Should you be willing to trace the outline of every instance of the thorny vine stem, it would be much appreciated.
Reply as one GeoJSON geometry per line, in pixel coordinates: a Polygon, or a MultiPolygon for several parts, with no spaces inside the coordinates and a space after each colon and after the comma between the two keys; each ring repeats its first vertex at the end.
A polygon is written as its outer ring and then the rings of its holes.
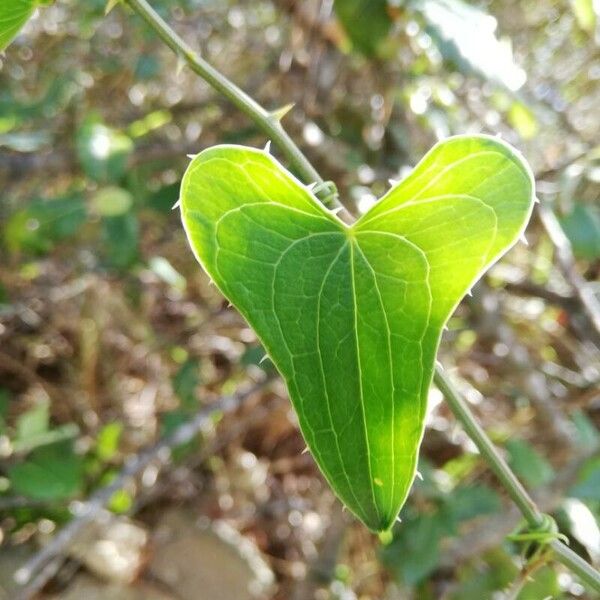
{"type": "MultiPolygon", "coordinates": [[[[146,0],[122,0],[153,29],[166,45],[196,73],[244,113],[283,151],[293,167],[306,184],[316,183],[325,188],[323,179],[280,124],[280,112],[269,112],[206,61],[186,44],[154,10],[146,0]]],[[[435,370],[434,381],[444,395],[454,415],[460,422],[523,515],[531,530],[538,530],[544,521],[544,516],[476,420],[464,399],[439,365],[435,370]]],[[[600,573],[569,548],[559,539],[553,539],[549,544],[558,560],[574,572],[593,589],[600,592],[600,573]]]]}
{"type": "Polygon", "coordinates": [[[238,109],[249,117],[284,153],[295,170],[307,184],[315,183],[323,187],[323,193],[319,196],[326,204],[332,200],[332,196],[323,179],[281,125],[281,119],[289,110],[289,106],[271,112],[263,107],[205,60],[184,41],[157,13],[146,0],[122,0],[151,27],[165,44],[198,75],[217,91],[233,103],[238,109]]]}

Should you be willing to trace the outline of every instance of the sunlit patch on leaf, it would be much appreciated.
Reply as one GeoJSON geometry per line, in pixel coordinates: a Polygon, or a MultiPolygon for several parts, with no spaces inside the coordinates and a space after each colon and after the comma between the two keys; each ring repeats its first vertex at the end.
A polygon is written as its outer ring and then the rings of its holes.
{"type": "Polygon", "coordinates": [[[0,51],[4,50],[11,42],[34,12],[37,2],[34,0],[3,0],[0,4],[0,51]]]}

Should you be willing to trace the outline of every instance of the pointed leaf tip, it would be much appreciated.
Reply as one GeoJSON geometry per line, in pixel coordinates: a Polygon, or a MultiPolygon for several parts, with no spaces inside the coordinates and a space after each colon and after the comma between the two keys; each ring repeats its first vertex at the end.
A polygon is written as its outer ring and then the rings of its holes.
{"type": "Polygon", "coordinates": [[[388,545],[392,542],[393,538],[393,534],[391,530],[387,529],[388,530],[380,531],[379,530],[378,535],[380,542],[384,545],[388,545]]]}

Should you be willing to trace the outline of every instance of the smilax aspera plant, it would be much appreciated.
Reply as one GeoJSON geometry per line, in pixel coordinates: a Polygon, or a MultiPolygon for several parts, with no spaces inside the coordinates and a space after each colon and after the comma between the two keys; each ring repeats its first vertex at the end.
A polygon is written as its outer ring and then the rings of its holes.
{"type": "MultiPolygon", "coordinates": [[[[564,544],[551,517],[542,514],[475,420],[468,407],[435,360],[443,328],[460,301],[487,269],[517,242],[530,217],[535,197],[533,176],[525,160],[506,143],[489,136],[456,136],[437,144],[402,182],[396,184],[365,214],[349,225],[328,208],[335,196],[279,123],[286,110],[269,112],[233,84],[184,43],[144,0],[122,0],[194,71],[251,118],[284,153],[299,180],[265,150],[229,145],[211,147],[193,158],[183,178],[179,203],[183,224],[196,257],[215,284],[255,330],[269,356],[284,379],[306,442],[327,481],[344,504],[371,530],[387,538],[413,482],[424,425],[428,390],[433,378],[458,419],[522,513],[526,523],[512,538],[552,549],[555,557],[579,575],[590,587],[600,592],[600,574],[564,544]]],[[[0,46],[6,45],[39,2],[32,0],[4,0],[0,14],[11,30],[0,33],[0,46]]]]}

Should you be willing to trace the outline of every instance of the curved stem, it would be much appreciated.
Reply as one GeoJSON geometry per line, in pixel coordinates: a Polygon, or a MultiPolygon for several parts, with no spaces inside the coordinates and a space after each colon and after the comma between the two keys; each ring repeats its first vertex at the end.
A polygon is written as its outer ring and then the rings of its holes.
{"type": "Polygon", "coordinates": [[[440,366],[436,365],[434,376],[434,382],[443,394],[450,408],[455,416],[462,424],[465,430],[477,448],[521,512],[530,527],[540,526],[542,522],[542,515],[535,503],[506,462],[498,452],[491,441],[477,421],[460,393],[449,379],[440,366]]]}
{"type": "MultiPolygon", "coordinates": [[[[436,365],[434,376],[434,382],[443,394],[450,408],[482,455],[524,517],[530,527],[535,528],[541,525],[543,516],[538,507],[497,450],[476,419],[462,396],[440,366],[436,365]]],[[[600,591],[600,573],[567,546],[561,540],[553,540],[550,544],[558,560],[576,574],[594,590],[600,591]]]]}
{"type": "Polygon", "coordinates": [[[578,575],[581,580],[589,585],[591,589],[600,592],[600,573],[580,556],[559,540],[555,540],[550,543],[557,559],[574,573],[578,575]]]}
{"type": "MultiPolygon", "coordinates": [[[[122,0],[128,5],[157,33],[159,37],[201,77],[215,89],[226,97],[244,113],[280,147],[302,178],[307,183],[324,183],[322,178],[280,124],[278,116],[269,112],[208,63],[188,46],[151,7],[146,0],[122,0]]],[[[527,492],[498,452],[477,421],[459,392],[441,369],[437,366],[434,377],[436,385],[440,388],[456,418],[460,421],[471,438],[531,527],[537,527],[542,523],[543,515],[527,492]]],[[[558,539],[550,543],[558,560],[569,568],[596,591],[600,591],[600,573],[558,539]]]]}
{"type": "Polygon", "coordinates": [[[146,0],[124,0],[157,34],[160,38],[180,59],[184,60],[195,73],[234,104],[238,109],[249,117],[284,153],[294,168],[305,182],[322,184],[325,182],[280,124],[280,119],[277,112],[271,113],[264,108],[206,61],[185,42],[158,14],[149,4],[146,0]]]}

